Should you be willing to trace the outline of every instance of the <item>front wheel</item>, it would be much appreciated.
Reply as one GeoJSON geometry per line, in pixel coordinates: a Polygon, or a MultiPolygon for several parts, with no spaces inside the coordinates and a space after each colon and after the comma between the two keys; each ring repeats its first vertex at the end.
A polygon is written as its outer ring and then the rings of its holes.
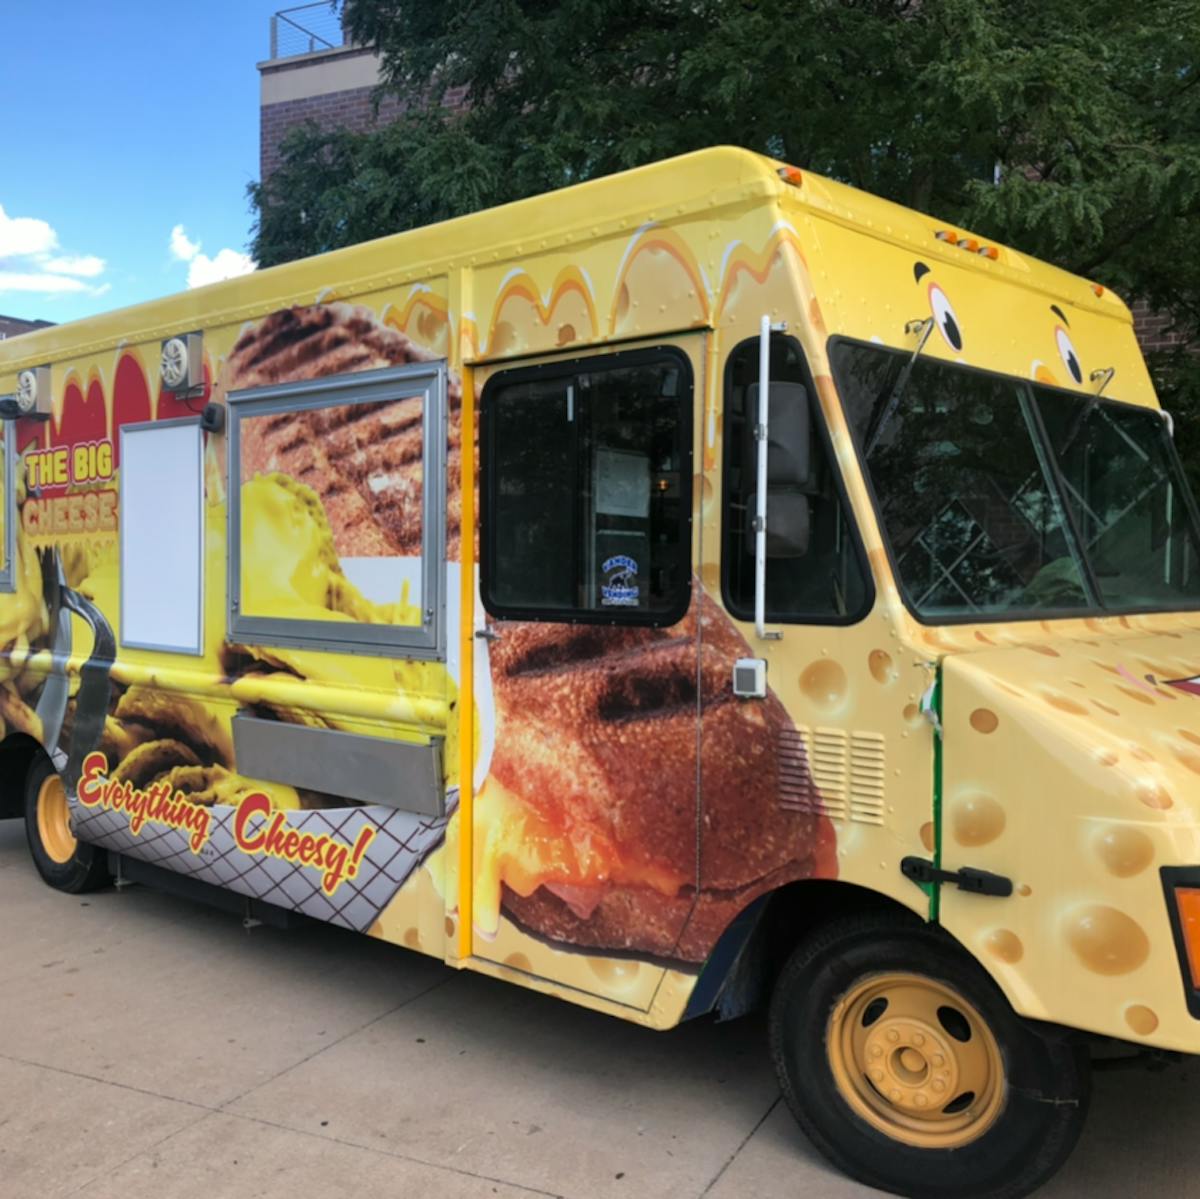
{"type": "Polygon", "coordinates": [[[47,757],[41,753],[32,764],[26,778],[24,804],[26,836],[35,865],[43,879],[52,887],[70,893],[81,893],[106,885],[109,880],[105,851],[77,841],[70,826],[68,801],[62,780],[47,757]]]}
{"type": "Polygon", "coordinates": [[[1082,1127],[1090,1091],[1089,1066],[1084,1048],[1038,1030],[1018,1017],[988,975],[940,931],[900,915],[860,914],[831,923],[793,952],[776,985],[769,1019],[771,1050],[786,1101],[810,1139],[839,1169],[871,1186],[924,1199],[1015,1199],[1030,1192],[1053,1174],[1070,1155],[1082,1127]]]}

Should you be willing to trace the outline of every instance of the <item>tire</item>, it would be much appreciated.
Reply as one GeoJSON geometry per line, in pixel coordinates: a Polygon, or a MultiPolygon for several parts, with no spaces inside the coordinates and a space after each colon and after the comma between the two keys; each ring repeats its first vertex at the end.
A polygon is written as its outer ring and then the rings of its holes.
{"type": "Polygon", "coordinates": [[[795,1118],[816,1147],[844,1173],[872,1187],[922,1199],[1019,1199],[1053,1175],[1069,1157],[1082,1128],[1090,1096],[1090,1067],[1085,1047],[1050,1027],[1035,1026],[1019,1017],[985,971],[940,930],[899,914],[861,913],[832,921],[795,949],[775,985],[769,1017],[770,1046],[783,1094],[795,1118]]]}
{"type": "Polygon", "coordinates": [[[27,840],[37,870],[46,883],[61,891],[78,894],[105,886],[110,881],[105,851],[77,841],[71,832],[67,815],[66,800],[61,781],[48,757],[40,752],[31,765],[26,777],[24,800],[24,815],[27,840]]]}

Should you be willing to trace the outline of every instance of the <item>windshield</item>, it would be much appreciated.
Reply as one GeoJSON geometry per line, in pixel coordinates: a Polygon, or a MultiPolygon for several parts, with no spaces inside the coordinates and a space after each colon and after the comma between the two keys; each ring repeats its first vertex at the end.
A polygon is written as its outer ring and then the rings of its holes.
{"type": "Polygon", "coordinates": [[[1163,422],[1156,412],[920,358],[898,395],[895,388],[912,353],[842,341],[831,349],[835,378],[862,455],[902,591],[915,613],[926,621],[1133,611],[1149,608],[1200,608],[1200,543],[1189,497],[1163,422]]]}

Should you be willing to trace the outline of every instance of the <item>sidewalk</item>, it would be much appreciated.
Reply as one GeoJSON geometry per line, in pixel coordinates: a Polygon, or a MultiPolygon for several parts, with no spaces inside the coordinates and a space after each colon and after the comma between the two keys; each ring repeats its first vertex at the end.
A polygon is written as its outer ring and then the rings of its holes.
{"type": "MultiPolygon", "coordinates": [[[[727,1199],[759,1195],[852,1199],[876,1195],[832,1172],[806,1143],[778,1098],[758,1018],[718,1026],[704,1020],[665,1034],[644,1030],[375,942],[317,925],[244,932],[237,918],[138,887],[71,898],[43,886],[28,857],[19,821],[0,824],[0,1199],[193,1199],[291,1199],[346,1193],[358,1198],[568,1196],[573,1199],[727,1199]]],[[[1200,1173],[1200,1070],[1192,1065],[1157,1075],[1135,1072],[1098,1075],[1092,1116],[1081,1147],[1044,1199],[1159,1199],[1190,1194],[1200,1173]]]]}

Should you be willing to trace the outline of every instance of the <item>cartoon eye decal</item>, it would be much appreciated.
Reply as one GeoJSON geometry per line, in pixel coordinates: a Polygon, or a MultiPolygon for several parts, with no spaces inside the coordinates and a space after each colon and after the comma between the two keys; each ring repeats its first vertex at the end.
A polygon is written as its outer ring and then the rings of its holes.
{"type": "Polygon", "coordinates": [[[1083,374],[1078,355],[1065,329],[1061,326],[1056,326],[1055,333],[1058,349],[1063,362],[1071,376],[1077,384],[1081,384],[1083,380],[1083,374]]]}
{"type": "Polygon", "coordinates": [[[956,352],[960,352],[964,346],[960,327],[955,313],[946,295],[936,283],[931,283],[929,287],[929,298],[931,311],[938,329],[949,346],[956,352]]]}

